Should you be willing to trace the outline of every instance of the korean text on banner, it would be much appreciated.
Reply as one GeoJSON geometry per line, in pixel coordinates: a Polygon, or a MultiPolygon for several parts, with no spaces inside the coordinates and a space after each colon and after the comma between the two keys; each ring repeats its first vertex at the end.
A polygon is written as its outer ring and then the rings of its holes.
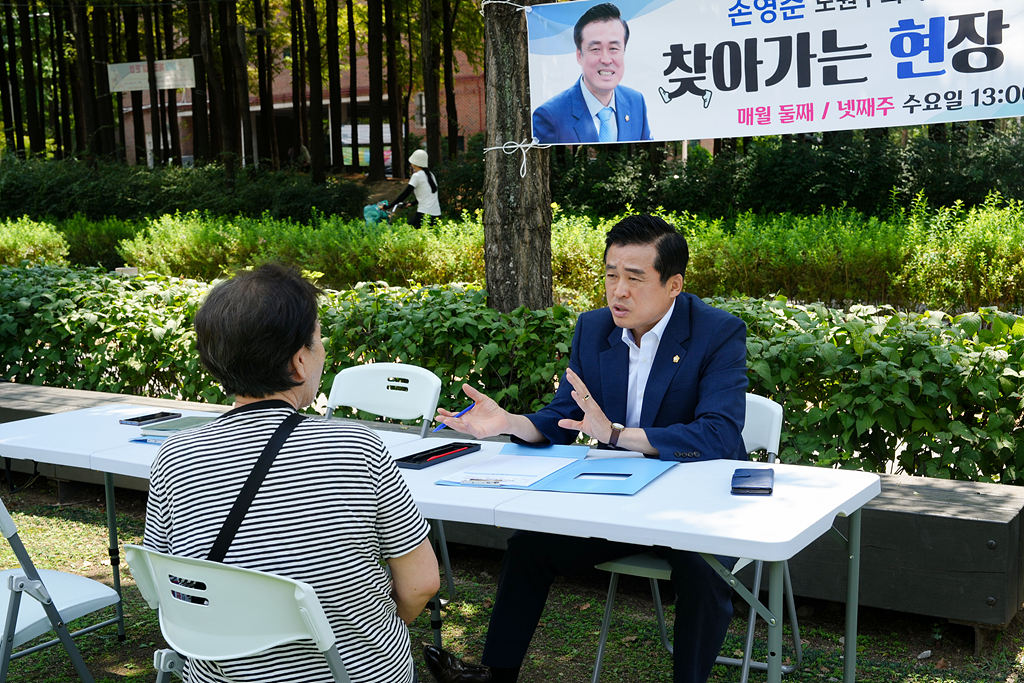
{"type": "Polygon", "coordinates": [[[744,0],[583,0],[533,6],[528,14],[530,86],[534,133],[541,143],[577,144],[582,142],[716,138],[897,126],[1023,116],[1024,112],[1024,0],[744,0]],[[587,11],[599,18],[582,26],[578,50],[573,29],[587,11]]]}

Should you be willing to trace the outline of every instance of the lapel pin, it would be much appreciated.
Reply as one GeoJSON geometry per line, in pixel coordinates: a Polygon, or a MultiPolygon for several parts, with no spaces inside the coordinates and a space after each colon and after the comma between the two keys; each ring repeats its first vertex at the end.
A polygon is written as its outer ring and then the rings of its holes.
{"type": "Polygon", "coordinates": [[[625,115],[624,119],[627,123],[630,119],[629,118],[629,115],[625,115]]]}
{"type": "Polygon", "coordinates": [[[679,361],[679,356],[677,355],[673,357],[672,362],[674,363],[678,363],[679,361]]]}

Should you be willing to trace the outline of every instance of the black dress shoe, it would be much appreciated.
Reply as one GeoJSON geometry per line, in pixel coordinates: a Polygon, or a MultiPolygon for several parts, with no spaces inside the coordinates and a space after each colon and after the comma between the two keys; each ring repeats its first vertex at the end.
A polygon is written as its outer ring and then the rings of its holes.
{"type": "Polygon", "coordinates": [[[424,646],[424,656],[428,670],[438,683],[491,683],[491,672],[487,666],[468,664],[444,650],[431,645],[424,646]]]}

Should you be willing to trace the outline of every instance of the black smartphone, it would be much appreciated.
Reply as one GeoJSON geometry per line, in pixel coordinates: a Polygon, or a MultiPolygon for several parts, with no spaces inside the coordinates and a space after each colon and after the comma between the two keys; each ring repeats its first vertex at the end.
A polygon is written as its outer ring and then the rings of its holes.
{"type": "Polygon", "coordinates": [[[480,444],[471,442],[454,442],[419,452],[396,460],[398,468],[417,469],[423,469],[460,456],[480,450],[480,444]]]}
{"type": "Polygon", "coordinates": [[[119,420],[121,424],[136,426],[142,426],[181,417],[181,413],[173,412],[157,412],[119,420]]]}

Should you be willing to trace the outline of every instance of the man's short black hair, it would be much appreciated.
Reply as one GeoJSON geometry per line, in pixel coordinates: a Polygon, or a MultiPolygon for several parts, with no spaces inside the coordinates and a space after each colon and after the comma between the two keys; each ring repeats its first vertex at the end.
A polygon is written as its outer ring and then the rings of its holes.
{"type": "Polygon", "coordinates": [[[222,384],[227,394],[261,398],[301,385],[291,377],[290,360],[301,347],[313,348],[318,316],[317,299],[321,290],[305,280],[296,270],[277,264],[267,264],[254,270],[242,272],[212,288],[195,317],[198,350],[203,364],[222,384]]]}
{"type": "Polygon", "coordinates": [[[574,39],[576,47],[578,51],[582,51],[582,32],[584,27],[589,24],[595,22],[604,22],[618,19],[621,22],[624,29],[624,41],[623,48],[625,48],[629,38],[629,30],[627,22],[621,18],[621,14],[619,8],[615,5],[611,3],[603,3],[594,6],[587,10],[579,19],[575,25],[574,30],[574,39]]]}
{"type": "Polygon", "coordinates": [[[621,220],[606,235],[605,261],[610,246],[644,245],[653,244],[657,250],[654,265],[660,276],[660,282],[664,285],[673,275],[678,274],[684,277],[689,255],[687,242],[684,236],[662,218],[649,215],[632,215],[621,220]]]}

